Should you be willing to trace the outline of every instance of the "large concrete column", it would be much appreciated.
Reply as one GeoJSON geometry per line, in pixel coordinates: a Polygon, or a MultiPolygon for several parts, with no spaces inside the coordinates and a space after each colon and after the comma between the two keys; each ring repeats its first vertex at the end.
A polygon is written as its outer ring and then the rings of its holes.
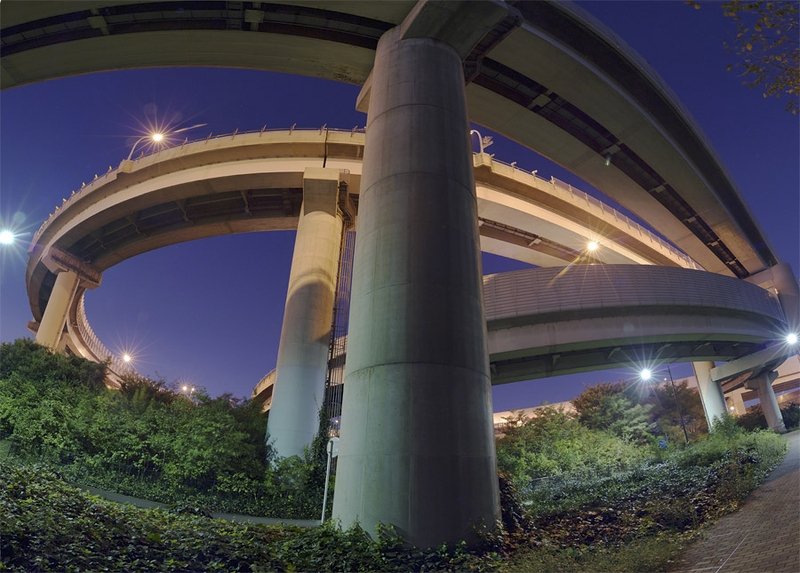
{"type": "Polygon", "coordinates": [[[333,514],[345,528],[357,522],[374,534],[378,523],[390,525],[411,544],[423,546],[474,539],[477,524],[493,527],[499,511],[476,205],[468,133],[461,58],[450,46],[425,37],[400,40],[397,27],[380,38],[373,69],[356,241],[340,446],[333,514]]]}
{"type": "Polygon", "coordinates": [[[318,429],[319,411],[323,404],[329,346],[343,223],[337,207],[339,169],[307,168],[304,175],[303,202],[298,225],[277,360],[275,385],[268,423],[269,438],[278,456],[283,457],[303,455],[303,449],[311,443],[318,429]]]}
{"type": "Polygon", "coordinates": [[[706,361],[701,362],[694,362],[693,367],[698,386],[700,396],[709,429],[712,428],[714,420],[718,418],[722,418],[727,411],[724,397],[720,385],[711,380],[711,369],[715,367],[714,362],[706,361]]]}
{"type": "Polygon", "coordinates": [[[73,301],[79,285],[80,278],[76,272],[69,270],[62,270],[56,273],[55,283],[36,334],[36,342],[53,350],[58,350],[62,347],[61,339],[70,306],[73,301]]]}
{"type": "Polygon", "coordinates": [[[781,433],[786,431],[781,412],[775,395],[772,386],[772,382],[776,376],[776,372],[765,372],[754,379],[748,381],[745,385],[748,388],[757,390],[760,404],[768,425],[771,430],[781,433]]]}

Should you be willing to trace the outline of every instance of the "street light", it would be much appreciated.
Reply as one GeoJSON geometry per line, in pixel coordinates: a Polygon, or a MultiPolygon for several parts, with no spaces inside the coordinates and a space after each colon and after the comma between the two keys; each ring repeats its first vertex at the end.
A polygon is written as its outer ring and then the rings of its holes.
{"type": "Polygon", "coordinates": [[[596,241],[592,240],[587,243],[587,247],[586,248],[588,252],[594,252],[598,250],[599,248],[599,243],[596,241]]]}
{"type": "Polygon", "coordinates": [[[492,136],[482,136],[479,131],[472,129],[474,130],[470,130],[470,135],[477,135],[478,139],[479,147],[479,152],[483,155],[485,148],[487,148],[493,144],[493,140],[492,136]]]}
{"type": "Polygon", "coordinates": [[[794,345],[798,343],[798,334],[793,332],[792,332],[788,334],[787,334],[785,338],[786,343],[790,345],[794,345]]]}
{"type": "Polygon", "coordinates": [[[4,229],[0,231],[0,244],[5,245],[12,245],[15,241],[15,236],[14,232],[8,229],[4,229]]]}
{"type": "Polygon", "coordinates": [[[124,355],[123,353],[122,359],[125,363],[129,363],[132,361],[132,357],[130,354],[126,353],[124,355]]]}
{"type": "Polygon", "coordinates": [[[150,139],[153,143],[158,144],[163,142],[169,136],[184,132],[193,129],[206,126],[206,123],[202,123],[179,129],[167,133],[161,132],[156,132],[150,133],[141,137],[135,141],[126,160],[131,160],[135,150],[139,144],[146,140],[150,139]]]}

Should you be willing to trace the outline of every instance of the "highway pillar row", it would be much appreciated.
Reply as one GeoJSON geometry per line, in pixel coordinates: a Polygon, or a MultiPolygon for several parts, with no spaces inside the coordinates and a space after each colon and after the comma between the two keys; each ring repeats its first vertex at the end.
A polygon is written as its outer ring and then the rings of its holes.
{"type": "Polygon", "coordinates": [[[726,411],[726,406],[724,397],[720,385],[711,379],[711,371],[715,366],[714,362],[709,361],[693,362],[693,367],[698,386],[700,396],[709,429],[711,429],[715,419],[722,418],[726,411]]]}
{"type": "Polygon", "coordinates": [[[80,279],[76,271],[59,269],[56,272],[56,279],[36,334],[35,342],[54,350],[60,350],[62,335],[66,322],[68,313],[77,291],[80,279]]]}
{"type": "Polygon", "coordinates": [[[767,371],[752,379],[746,382],[745,387],[756,390],[757,392],[762,411],[764,414],[769,428],[776,432],[781,433],[786,431],[784,423],[777,400],[772,387],[772,382],[777,376],[777,372],[773,371],[767,371]]]}
{"type": "Polygon", "coordinates": [[[372,74],[356,240],[340,446],[333,514],[345,528],[357,522],[373,535],[379,523],[392,526],[407,542],[423,547],[476,539],[475,526],[492,527],[499,516],[486,329],[484,318],[476,198],[474,189],[461,57],[448,45],[430,38],[401,38],[397,27],[387,32],[379,42],[372,74]]]}
{"type": "Polygon", "coordinates": [[[304,448],[310,445],[319,428],[319,412],[323,405],[337,273],[341,245],[343,220],[338,208],[339,169],[307,168],[304,173],[303,190],[303,202],[298,223],[276,366],[276,378],[268,424],[268,437],[278,457],[302,456],[304,448]]]}

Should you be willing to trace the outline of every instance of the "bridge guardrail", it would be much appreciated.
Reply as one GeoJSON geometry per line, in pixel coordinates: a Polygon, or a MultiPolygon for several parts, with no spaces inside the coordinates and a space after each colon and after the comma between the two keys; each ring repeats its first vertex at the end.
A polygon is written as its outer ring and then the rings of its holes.
{"type": "MultiPolygon", "coordinates": [[[[686,262],[686,268],[701,270],[700,266],[690,257],[651,231],[617,210],[607,205],[597,198],[585,192],[575,188],[571,185],[553,176],[548,180],[541,177],[534,173],[490,156],[492,163],[497,163],[512,168],[515,174],[519,172],[544,184],[550,184],[556,192],[573,204],[581,201],[602,211],[613,215],[615,219],[627,225],[628,229],[636,231],[640,238],[646,238],[650,243],[659,247],[686,262]]],[[[473,155],[480,156],[480,152],[473,155]]]]}
{"type": "Polygon", "coordinates": [[[115,374],[120,375],[134,373],[134,370],[106,347],[93,330],[86,315],[84,295],[82,293],[77,306],[76,317],[77,327],[84,342],[88,348],[100,362],[107,359],[109,362],[109,369],[115,374]]]}

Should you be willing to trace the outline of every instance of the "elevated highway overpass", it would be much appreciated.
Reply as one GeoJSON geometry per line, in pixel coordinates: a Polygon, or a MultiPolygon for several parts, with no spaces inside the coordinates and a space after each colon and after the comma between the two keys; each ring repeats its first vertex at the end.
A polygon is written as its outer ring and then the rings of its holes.
{"type": "MultiPolygon", "coordinates": [[[[358,186],[358,216],[341,446],[333,515],[345,526],[358,521],[370,531],[379,523],[392,523],[406,540],[422,547],[473,538],[475,523],[494,523],[499,516],[489,391],[490,377],[479,261],[480,244],[550,264],[576,257],[599,215],[588,205],[575,222],[573,196],[559,198],[555,181],[547,201],[522,216],[519,205],[546,188],[546,182],[523,180],[522,197],[498,189],[518,192],[515,172],[493,166],[480,187],[485,158],[470,159],[467,149],[468,120],[479,123],[557,162],[647,222],[688,257],[682,260],[600,216],[615,237],[606,252],[618,262],[688,266],[775,290],[787,323],[798,325],[798,282],[778,260],[704,136],[653,72],[619,40],[572,5],[560,2],[474,1],[327,2],[316,0],[277,3],[103,0],[62,3],[11,0],[1,3],[0,82],[4,88],[68,75],[151,66],[226,66],[299,73],[362,85],[357,105],[369,115],[360,182],[344,177],[342,164],[304,165],[302,179],[242,170],[244,163],[208,167],[210,179],[190,164],[201,155],[180,156],[161,173],[144,170],[146,161],[118,169],[102,184],[65,204],[36,239],[28,274],[31,304],[41,339],[58,340],[80,290],[94,285],[102,269],[136,253],[193,236],[298,224],[269,429],[281,454],[300,453],[316,428],[316,413],[327,361],[327,346],[342,230],[351,224],[350,185],[358,186]]],[[[696,362],[702,393],[720,395],[708,362],[696,362]]],[[[770,320],[767,307],[739,324],[743,331],[770,320]]],[[[769,373],[759,374],[759,393],[770,392],[769,373]]]]}
{"type": "MultiPolygon", "coordinates": [[[[470,119],[512,139],[562,165],[645,220],[708,271],[745,278],[778,263],[758,225],[698,128],[654,72],[616,36],[568,2],[499,2],[472,15],[460,2],[450,2],[448,9],[460,14],[463,37],[480,36],[474,46],[455,46],[465,53],[466,91],[470,119]]],[[[62,2],[7,0],[2,7],[2,48],[0,86],[7,88],[53,78],[99,71],[158,66],[214,66],[250,68],[308,75],[363,85],[372,71],[378,38],[412,14],[424,26],[446,28],[435,1],[412,13],[416,2],[289,1],[280,3],[95,1],[62,2]]]]}
{"type": "MultiPolygon", "coordinates": [[[[361,178],[364,134],[358,131],[292,130],[233,134],[180,145],[134,160],[127,160],[72,193],[43,224],[32,239],[26,279],[34,321],[32,328],[38,331],[53,290],[59,265],[51,254],[59,252],[75,260],[83,279],[70,303],[64,341],[60,330],[43,332],[38,339],[51,346],[67,345],[75,354],[99,361],[111,358],[113,373],[129,369],[96,338],[84,313],[83,292],[99,285],[103,271],[137,254],[176,243],[230,233],[296,229],[303,196],[304,171],[324,165],[340,174],[340,204],[351,220],[356,216],[361,178]]],[[[487,154],[473,155],[482,250],[545,267],[590,261],[615,264],[675,265],[694,269],[699,265],[659,237],[602,202],[555,179],[547,180],[494,160],[487,154]],[[598,242],[598,250],[590,254],[585,250],[588,241],[598,242]]]]}

